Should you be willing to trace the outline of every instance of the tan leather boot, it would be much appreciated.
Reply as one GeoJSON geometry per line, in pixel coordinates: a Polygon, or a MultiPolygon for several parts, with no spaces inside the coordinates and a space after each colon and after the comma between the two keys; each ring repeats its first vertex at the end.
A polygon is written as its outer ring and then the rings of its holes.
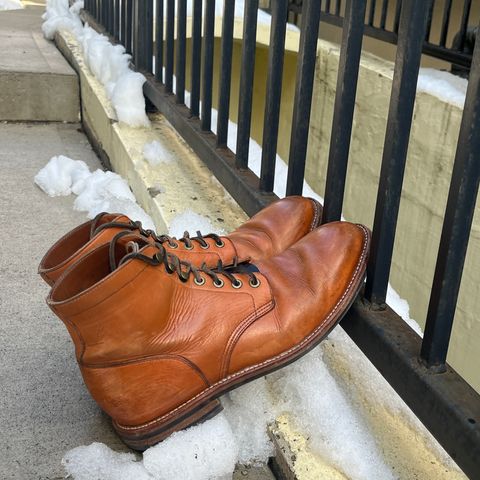
{"type": "Polygon", "coordinates": [[[213,267],[220,259],[224,265],[232,264],[235,257],[240,263],[249,260],[255,261],[274,255],[284,250],[318,226],[321,218],[321,207],[315,200],[298,196],[291,196],[271,204],[227,236],[219,236],[214,234],[202,235],[198,231],[196,237],[190,237],[187,231],[184,237],[178,240],[166,235],[157,236],[151,231],[142,229],[140,222],[134,222],[124,215],[102,213],[95,218],[73,229],[54,244],[42,259],[39,268],[39,273],[49,285],[53,285],[63,271],[97,246],[107,243],[120,231],[127,230],[135,231],[149,237],[151,242],[162,243],[167,251],[175,252],[177,256],[196,265],[204,263],[213,267]]]}
{"type": "Polygon", "coordinates": [[[114,427],[126,444],[137,449],[143,449],[162,440],[172,432],[184,428],[216,413],[221,409],[218,397],[229,390],[290,363],[318,344],[339,321],[356,297],[365,275],[370,235],[365,227],[345,222],[336,222],[319,227],[282,253],[272,258],[231,268],[197,268],[166,252],[164,247],[146,244],[141,237],[132,236],[127,246],[115,240],[92,251],[65,272],[53,288],[47,300],[50,307],[65,323],[75,344],[77,358],[84,380],[94,399],[113,420],[114,427]]]}

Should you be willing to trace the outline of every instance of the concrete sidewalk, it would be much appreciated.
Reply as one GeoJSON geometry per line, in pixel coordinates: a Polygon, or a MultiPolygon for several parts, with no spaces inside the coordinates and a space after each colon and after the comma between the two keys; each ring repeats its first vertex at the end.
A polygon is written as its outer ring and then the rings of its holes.
{"type": "Polygon", "coordinates": [[[74,71],[56,48],[54,43],[45,39],[41,31],[42,15],[45,10],[44,0],[24,1],[25,9],[0,11],[0,120],[27,121],[56,121],[79,122],[80,105],[78,79],[74,71]]]}
{"type": "Polygon", "coordinates": [[[100,440],[115,449],[126,449],[112,431],[108,419],[102,414],[86,391],[74,358],[74,350],[66,329],[44,303],[48,289],[36,272],[41,257],[56,239],[78,223],[85,221],[85,215],[72,209],[73,197],[50,198],[33,183],[34,176],[53,155],[63,154],[86,161],[91,168],[100,168],[99,163],[86,138],[79,130],[80,125],[48,124],[0,124],[0,220],[2,225],[0,267],[2,286],[0,293],[0,384],[3,392],[0,398],[1,450],[0,479],[59,479],[65,477],[60,462],[65,450],[100,440]]]}

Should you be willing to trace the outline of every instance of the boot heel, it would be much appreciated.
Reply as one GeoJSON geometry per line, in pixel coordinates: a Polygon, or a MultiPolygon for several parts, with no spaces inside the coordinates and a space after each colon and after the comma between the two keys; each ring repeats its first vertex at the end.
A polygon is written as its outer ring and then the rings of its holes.
{"type": "Polygon", "coordinates": [[[215,416],[223,410],[221,403],[217,398],[206,404],[201,405],[192,410],[181,415],[167,420],[163,422],[152,421],[145,425],[137,427],[128,427],[119,425],[113,420],[113,426],[117,433],[125,444],[134,450],[143,451],[152,446],[162,441],[174,432],[199,424],[215,416]]]}

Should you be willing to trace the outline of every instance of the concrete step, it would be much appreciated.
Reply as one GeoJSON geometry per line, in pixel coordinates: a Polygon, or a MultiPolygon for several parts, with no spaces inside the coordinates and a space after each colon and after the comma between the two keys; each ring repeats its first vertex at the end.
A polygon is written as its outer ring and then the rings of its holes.
{"type": "Polygon", "coordinates": [[[52,42],[45,39],[41,31],[41,16],[45,10],[44,6],[36,2],[25,2],[26,8],[18,10],[0,11],[0,82],[0,121],[53,121],[78,122],[80,117],[80,104],[78,79],[76,74],[52,42]]]}

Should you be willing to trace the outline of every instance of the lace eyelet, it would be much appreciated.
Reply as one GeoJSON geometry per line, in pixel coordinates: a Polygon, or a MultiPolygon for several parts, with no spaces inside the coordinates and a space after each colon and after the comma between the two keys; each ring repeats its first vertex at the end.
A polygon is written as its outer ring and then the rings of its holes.
{"type": "Polygon", "coordinates": [[[231,284],[233,288],[238,289],[242,287],[243,286],[243,282],[241,280],[237,279],[236,280],[236,281],[231,284]]]}
{"type": "Polygon", "coordinates": [[[254,282],[251,278],[249,281],[249,285],[253,288],[257,288],[259,287],[261,283],[259,279],[257,278],[256,277],[256,282],[254,282]]]}
{"type": "Polygon", "coordinates": [[[172,249],[177,249],[179,245],[177,245],[179,244],[174,242],[172,243],[168,242],[168,246],[172,249]]]}
{"type": "Polygon", "coordinates": [[[213,285],[218,288],[222,288],[224,285],[224,281],[220,278],[218,278],[218,282],[216,281],[213,282],[213,285]]]}
{"type": "Polygon", "coordinates": [[[210,248],[210,246],[207,242],[206,245],[200,244],[200,247],[205,250],[210,248]]]}
{"type": "Polygon", "coordinates": [[[175,271],[174,267],[171,266],[173,265],[168,264],[166,268],[165,269],[168,275],[172,275],[175,271]]]}
{"type": "Polygon", "coordinates": [[[216,246],[219,248],[223,248],[225,245],[225,243],[221,240],[218,242],[216,242],[216,246]]]}
{"type": "Polygon", "coordinates": [[[194,283],[199,286],[205,285],[206,281],[204,277],[200,277],[201,279],[199,282],[195,277],[194,279],[194,283]]]}
{"type": "Polygon", "coordinates": [[[193,244],[189,245],[185,244],[184,248],[187,250],[193,250],[194,246],[193,244]]]}

